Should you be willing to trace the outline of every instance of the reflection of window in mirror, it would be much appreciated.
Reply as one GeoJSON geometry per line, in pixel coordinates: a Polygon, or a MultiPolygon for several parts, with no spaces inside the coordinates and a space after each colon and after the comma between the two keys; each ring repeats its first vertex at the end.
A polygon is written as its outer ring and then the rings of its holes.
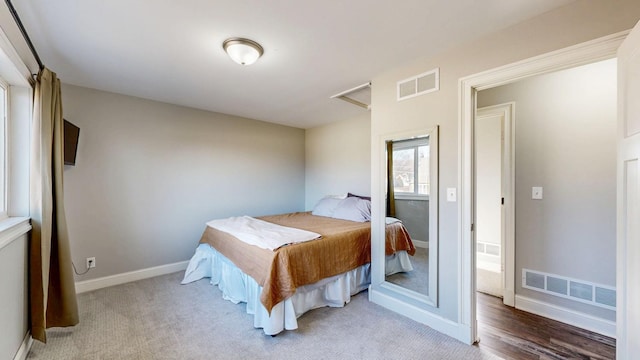
{"type": "Polygon", "coordinates": [[[429,174],[429,142],[427,137],[393,142],[393,168],[394,192],[396,196],[428,196],[430,191],[429,174]]]}

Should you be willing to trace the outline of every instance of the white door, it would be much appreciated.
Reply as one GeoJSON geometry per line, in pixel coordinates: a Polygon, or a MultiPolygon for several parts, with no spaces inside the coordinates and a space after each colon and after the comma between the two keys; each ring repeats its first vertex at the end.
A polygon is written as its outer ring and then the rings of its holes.
{"type": "Polygon", "coordinates": [[[477,111],[475,129],[476,161],[476,237],[477,291],[503,298],[502,252],[502,181],[503,173],[502,169],[503,135],[504,112],[482,108],[477,111]]]}
{"type": "Polygon", "coordinates": [[[640,353],[640,22],[632,31],[618,50],[618,92],[619,96],[618,107],[618,154],[617,165],[618,169],[617,182],[618,193],[617,206],[617,359],[635,359],[640,353]]]}

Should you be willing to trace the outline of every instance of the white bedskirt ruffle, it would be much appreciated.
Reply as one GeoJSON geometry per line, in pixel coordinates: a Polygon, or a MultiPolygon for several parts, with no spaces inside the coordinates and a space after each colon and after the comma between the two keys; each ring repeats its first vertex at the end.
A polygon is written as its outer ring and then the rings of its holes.
{"type": "MultiPolygon", "coordinates": [[[[263,329],[264,333],[268,335],[274,335],[286,330],[298,329],[297,318],[309,310],[325,306],[336,307],[342,307],[350,301],[351,296],[366,289],[370,283],[370,264],[366,264],[348,272],[321,280],[313,284],[298,287],[295,294],[289,298],[275,305],[270,316],[260,300],[262,288],[254,279],[244,273],[225,257],[207,244],[199,244],[188,266],[181,284],[185,284],[208,277],[212,285],[217,285],[222,292],[223,298],[234,303],[245,302],[247,314],[254,315],[254,327],[263,329]]],[[[387,269],[406,271],[413,270],[406,252],[401,252],[405,254],[397,254],[390,264],[387,256],[387,269]]]]}

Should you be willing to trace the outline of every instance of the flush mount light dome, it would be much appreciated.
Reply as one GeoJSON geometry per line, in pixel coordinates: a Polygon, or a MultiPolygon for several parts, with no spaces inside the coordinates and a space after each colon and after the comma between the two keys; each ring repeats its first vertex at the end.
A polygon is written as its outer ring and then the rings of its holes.
{"type": "Polygon", "coordinates": [[[254,41],[243,38],[231,38],[223,41],[223,48],[234,62],[243,65],[250,65],[257,61],[264,51],[261,45],[254,41]]]}

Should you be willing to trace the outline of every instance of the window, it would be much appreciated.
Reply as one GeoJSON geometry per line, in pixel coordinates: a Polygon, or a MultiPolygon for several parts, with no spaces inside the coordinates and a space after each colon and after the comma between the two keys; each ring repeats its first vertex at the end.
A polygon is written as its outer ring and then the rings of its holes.
{"type": "Polygon", "coordinates": [[[430,191],[429,174],[429,145],[428,138],[417,138],[393,143],[393,166],[394,188],[395,195],[416,196],[424,197],[429,195],[430,191]]]}
{"type": "MultiPolygon", "coordinates": [[[[33,106],[33,93],[30,81],[32,77],[30,69],[20,58],[3,31],[0,28],[0,221],[0,239],[5,227],[29,216],[30,190],[29,180],[30,168],[30,144],[31,122],[33,106]],[[12,217],[17,219],[6,219],[12,217]]],[[[37,67],[32,65],[33,70],[37,71],[37,67]]]]}

